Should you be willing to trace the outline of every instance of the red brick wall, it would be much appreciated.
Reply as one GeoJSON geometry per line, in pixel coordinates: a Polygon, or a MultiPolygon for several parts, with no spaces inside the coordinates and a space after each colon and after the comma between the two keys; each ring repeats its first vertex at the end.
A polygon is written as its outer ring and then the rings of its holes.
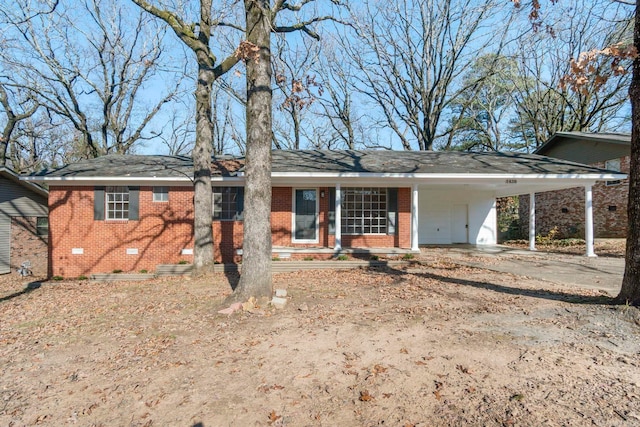
{"type": "Polygon", "coordinates": [[[182,248],[193,248],[193,192],[191,187],[170,187],[169,202],[152,202],[152,187],[141,187],[139,197],[139,221],[126,221],[108,220],[94,221],[93,214],[94,196],[93,187],[61,187],[51,186],[49,194],[50,224],[50,254],[51,276],[74,277],[101,272],[111,272],[116,269],[128,272],[134,272],[142,270],[154,271],[157,265],[163,263],[176,263],[183,259],[192,262],[192,255],[181,255],[182,248]],[[126,248],[138,248],[138,255],[126,255],[126,248]],[[72,254],[72,248],[82,248],[84,253],[80,255],[72,254]]]}
{"type": "MultiPolygon", "coordinates": [[[[577,237],[584,238],[585,210],[584,206],[585,200],[584,187],[540,193],[536,193],[536,234],[546,235],[556,226],[559,233],[558,237],[577,237]]],[[[627,225],[628,180],[623,180],[620,184],[609,186],[604,182],[599,182],[592,187],[593,197],[594,237],[625,237],[627,225]],[[616,209],[610,211],[610,206],[616,209]]],[[[522,230],[526,236],[528,232],[528,220],[529,200],[528,196],[521,196],[519,213],[522,230]]],[[[630,156],[621,159],[621,173],[628,173],[630,156]]],[[[603,162],[592,165],[597,167],[604,168],[605,164],[603,162]]]]}
{"type": "Polygon", "coordinates": [[[10,259],[12,272],[19,268],[24,261],[31,261],[32,271],[34,276],[46,276],[48,271],[47,236],[39,236],[36,229],[37,217],[13,217],[11,220],[11,238],[10,259]]]}
{"type": "MultiPolygon", "coordinates": [[[[139,221],[93,220],[94,187],[71,187],[51,186],[49,196],[50,220],[50,276],[72,277],[116,270],[135,272],[142,270],[153,272],[158,264],[177,263],[181,260],[193,262],[193,255],[180,255],[183,248],[193,249],[193,192],[191,187],[170,187],[168,202],[152,202],[152,187],[140,187],[139,200],[139,221]],[[138,248],[138,255],[127,255],[126,248],[138,248]],[[80,255],[72,254],[72,248],[82,248],[85,252],[80,255]]],[[[325,187],[319,189],[319,243],[292,243],[292,187],[273,187],[271,220],[272,224],[273,245],[287,247],[332,247],[336,241],[328,232],[329,190],[325,187]]],[[[409,188],[400,188],[398,192],[398,234],[394,236],[384,235],[355,236],[343,235],[342,247],[410,247],[410,225],[411,193],[409,188]]],[[[212,221],[216,261],[227,263],[242,260],[236,251],[242,247],[243,221],[212,221]]]]}

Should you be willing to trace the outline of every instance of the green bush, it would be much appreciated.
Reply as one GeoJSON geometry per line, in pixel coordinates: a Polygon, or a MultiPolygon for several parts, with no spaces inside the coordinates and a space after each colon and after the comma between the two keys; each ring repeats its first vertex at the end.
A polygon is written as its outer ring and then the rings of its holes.
{"type": "Polygon", "coordinates": [[[379,260],[379,256],[377,255],[371,255],[370,260],[376,261],[379,260]]]}
{"type": "MultiPolygon", "coordinates": [[[[87,280],[88,280],[88,277],[83,275],[80,276],[79,275],[77,279],[82,281],[87,280]]],[[[58,277],[57,275],[56,277],[58,277]]]]}
{"type": "Polygon", "coordinates": [[[337,256],[337,260],[344,261],[349,259],[348,255],[344,254],[337,256]]]}
{"type": "Polygon", "coordinates": [[[148,273],[148,270],[144,269],[141,269],[139,272],[139,273],[144,274],[148,273]]]}
{"type": "Polygon", "coordinates": [[[313,261],[314,259],[313,257],[309,256],[305,257],[302,259],[305,261],[313,261]]]}
{"type": "Polygon", "coordinates": [[[184,260],[181,260],[177,263],[180,265],[184,265],[188,264],[188,261],[184,260]]]}
{"type": "Polygon", "coordinates": [[[272,261],[278,261],[282,260],[277,256],[273,256],[275,257],[272,257],[272,261]]]}
{"type": "Polygon", "coordinates": [[[414,254],[410,253],[407,253],[403,255],[402,259],[405,260],[411,260],[415,258],[414,254]]]}
{"type": "Polygon", "coordinates": [[[52,280],[57,281],[62,281],[63,279],[63,277],[61,276],[54,276],[53,275],[52,280]]]}
{"type": "Polygon", "coordinates": [[[124,271],[120,269],[116,269],[112,271],[112,273],[117,274],[121,273],[124,271]]]}

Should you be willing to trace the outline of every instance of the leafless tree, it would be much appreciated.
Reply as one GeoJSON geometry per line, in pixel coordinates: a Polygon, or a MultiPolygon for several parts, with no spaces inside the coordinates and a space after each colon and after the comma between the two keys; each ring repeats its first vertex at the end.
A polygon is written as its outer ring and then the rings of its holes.
{"type": "Polygon", "coordinates": [[[357,41],[345,38],[344,48],[360,72],[356,76],[359,83],[359,90],[373,101],[384,118],[383,125],[392,129],[399,139],[404,149],[432,150],[434,142],[440,135],[441,121],[451,101],[468,88],[461,84],[461,76],[470,62],[489,48],[496,49],[496,38],[502,37],[506,30],[496,31],[496,25],[501,15],[509,18],[509,12],[497,6],[502,4],[494,0],[472,3],[462,0],[400,0],[395,2],[368,0],[363,2],[362,10],[354,10],[353,24],[356,29],[357,41]]]}
{"type": "Polygon", "coordinates": [[[359,112],[365,109],[357,98],[358,94],[354,82],[354,76],[356,72],[352,63],[341,58],[336,35],[324,39],[321,55],[315,68],[324,89],[324,95],[318,99],[319,107],[316,114],[323,118],[320,125],[315,133],[320,133],[319,140],[324,142],[324,148],[342,148],[353,149],[365,147],[371,147],[371,139],[365,137],[365,118],[363,113],[359,112]]]}
{"type": "Polygon", "coordinates": [[[630,80],[630,74],[615,75],[607,59],[602,57],[579,92],[561,85],[563,78],[571,73],[570,58],[577,58],[580,53],[630,40],[633,22],[630,15],[631,9],[608,1],[575,0],[547,10],[552,15],[545,18],[546,25],[553,29],[553,35],[543,32],[532,32],[520,39],[513,56],[516,60],[517,71],[512,82],[514,86],[513,96],[516,105],[515,118],[512,122],[512,131],[532,152],[557,131],[587,131],[596,132],[617,129],[629,122],[626,111],[627,91],[630,80]]]}
{"type": "Polygon", "coordinates": [[[39,107],[39,104],[32,99],[28,94],[23,97],[19,96],[21,92],[20,88],[16,88],[17,96],[11,90],[7,91],[0,80],[0,112],[4,113],[0,121],[3,125],[2,135],[0,135],[0,165],[5,166],[9,166],[7,156],[16,127],[21,121],[25,120],[34,115],[39,107]]]}
{"type": "Polygon", "coordinates": [[[323,89],[312,69],[318,59],[320,45],[314,40],[303,38],[297,45],[290,45],[285,36],[281,35],[274,39],[274,55],[272,60],[276,92],[275,101],[277,107],[276,111],[280,113],[281,122],[279,126],[274,126],[274,144],[276,148],[297,149],[304,148],[302,139],[307,128],[313,127],[313,121],[305,118],[321,94],[323,89]]]}
{"type": "Polygon", "coordinates": [[[126,153],[139,141],[145,139],[145,130],[164,105],[175,96],[183,69],[173,73],[160,73],[163,31],[154,27],[150,19],[143,13],[132,13],[132,9],[101,0],[86,0],[80,3],[61,2],[51,14],[37,14],[32,11],[30,2],[17,2],[1,7],[6,26],[7,48],[0,53],[5,71],[13,73],[15,86],[29,91],[34,99],[51,114],[67,120],[82,137],[82,148],[85,156],[92,157],[109,153],[126,153]]]}

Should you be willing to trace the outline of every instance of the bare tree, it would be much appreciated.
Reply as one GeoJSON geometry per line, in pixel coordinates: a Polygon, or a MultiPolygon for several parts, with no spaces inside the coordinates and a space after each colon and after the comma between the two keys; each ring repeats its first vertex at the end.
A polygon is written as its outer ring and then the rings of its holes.
{"type": "Polygon", "coordinates": [[[1,54],[5,70],[19,77],[15,83],[30,92],[49,113],[69,121],[82,137],[82,147],[85,156],[93,157],[108,153],[126,153],[139,141],[146,137],[143,132],[165,104],[174,97],[179,86],[178,77],[183,70],[159,75],[160,58],[163,52],[161,47],[163,35],[161,30],[153,31],[152,22],[143,14],[132,14],[130,9],[101,0],[87,0],[79,5],[62,3],[51,13],[44,15],[34,15],[30,8],[30,3],[1,6],[9,29],[4,35],[11,40],[1,54]],[[165,90],[155,90],[152,96],[147,86],[152,84],[157,88],[167,79],[165,90]]]}
{"type": "Polygon", "coordinates": [[[581,52],[613,45],[630,39],[632,21],[629,10],[621,5],[611,4],[610,0],[574,0],[550,10],[551,16],[546,16],[545,21],[553,30],[553,35],[546,32],[530,33],[519,40],[515,54],[517,70],[512,81],[514,87],[515,117],[512,123],[512,133],[526,145],[529,151],[533,151],[558,131],[589,131],[596,132],[617,129],[625,125],[625,110],[630,74],[622,74],[615,76],[608,60],[603,57],[591,64],[593,68],[577,91],[562,85],[563,79],[572,72],[569,58],[577,58],[581,52]]]}
{"type": "MultiPolygon", "coordinates": [[[[25,120],[34,115],[39,107],[39,104],[32,99],[28,94],[20,100],[12,100],[10,95],[11,91],[7,91],[0,80],[0,110],[4,115],[0,122],[4,122],[2,133],[0,137],[0,165],[8,166],[8,159],[7,154],[16,127],[21,121],[25,120]]],[[[18,89],[17,87],[18,97],[20,92],[25,92],[18,89]]]]}
{"type": "Polygon", "coordinates": [[[468,64],[491,44],[495,50],[495,39],[505,34],[495,30],[498,10],[495,0],[472,4],[462,0],[402,0],[395,2],[369,0],[364,2],[362,12],[354,12],[354,24],[358,38],[356,42],[348,41],[344,46],[350,58],[358,68],[359,89],[376,104],[384,118],[384,125],[393,130],[405,149],[431,150],[440,131],[441,121],[451,101],[468,88],[460,83],[460,77],[468,64]]]}
{"type": "Polygon", "coordinates": [[[313,127],[313,121],[306,119],[305,117],[322,92],[322,86],[317,81],[312,68],[318,60],[319,50],[319,44],[315,40],[303,39],[297,44],[292,47],[284,36],[280,36],[275,39],[275,54],[272,61],[274,70],[276,90],[280,96],[276,96],[277,111],[282,113],[283,123],[274,129],[274,144],[276,148],[297,149],[303,148],[303,139],[307,127],[313,127]]]}
{"type": "Polygon", "coordinates": [[[339,58],[340,53],[337,48],[338,43],[334,40],[324,40],[321,56],[315,68],[321,80],[325,95],[319,98],[320,109],[316,114],[324,119],[321,123],[321,128],[315,132],[322,132],[320,136],[323,140],[325,148],[341,147],[353,150],[357,148],[366,146],[363,118],[364,114],[358,114],[358,108],[363,109],[356,99],[357,93],[354,83],[355,70],[352,64],[339,58]]]}
{"type": "Polygon", "coordinates": [[[211,222],[212,197],[211,176],[211,160],[213,135],[212,102],[212,86],[215,81],[233,68],[238,61],[249,56],[239,49],[231,53],[222,61],[218,61],[215,51],[218,46],[212,46],[212,33],[218,21],[226,17],[225,10],[232,9],[235,2],[221,4],[217,17],[212,14],[212,0],[200,0],[198,11],[194,11],[195,23],[190,22],[186,11],[171,11],[162,5],[156,6],[144,0],[132,0],[135,4],[148,13],[163,21],[175,34],[178,38],[193,54],[198,67],[195,94],[196,101],[195,112],[195,144],[192,154],[194,166],[194,265],[197,275],[209,269],[213,264],[213,240],[211,222]],[[180,16],[180,12],[184,12],[186,16],[180,16]]]}

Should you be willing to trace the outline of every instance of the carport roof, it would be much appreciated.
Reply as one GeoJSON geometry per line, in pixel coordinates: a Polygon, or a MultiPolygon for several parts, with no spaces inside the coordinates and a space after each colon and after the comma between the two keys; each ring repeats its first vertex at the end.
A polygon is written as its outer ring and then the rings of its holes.
{"type": "MultiPolygon", "coordinates": [[[[560,175],[567,176],[617,174],[614,172],[568,161],[538,155],[514,153],[493,153],[369,150],[365,151],[345,150],[334,151],[314,150],[273,150],[272,155],[272,174],[301,175],[317,174],[326,175],[352,175],[365,176],[371,174],[401,175],[408,177],[414,175],[509,175],[530,176],[560,175]]],[[[44,171],[26,178],[31,181],[55,181],[117,177],[121,179],[134,178],[189,180],[193,175],[193,164],[190,158],[182,156],[148,155],[108,155],[71,164],[52,171],[44,171]]],[[[224,156],[212,159],[212,174],[221,178],[243,176],[245,158],[224,156]]]]}

